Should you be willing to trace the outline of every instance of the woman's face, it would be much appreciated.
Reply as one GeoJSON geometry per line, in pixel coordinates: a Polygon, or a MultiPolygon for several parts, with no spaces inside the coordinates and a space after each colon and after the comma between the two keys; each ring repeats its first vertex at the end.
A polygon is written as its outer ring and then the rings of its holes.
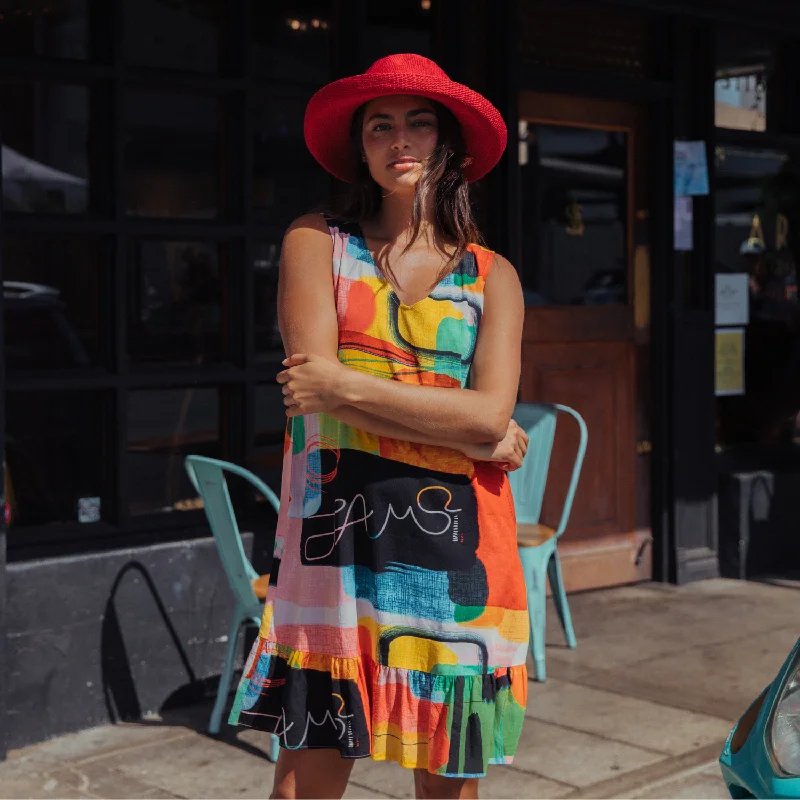
{"type": "Polygon", "coordinates": [[[414,96],[399,95],[378,98],[369,102],[365,109],[362,131],[362,140],[364,155],[372,177],[383,189],[394,193],[406,191],[412,192],[421,174],[423,163],[433,152],[438,143],[438,122],[432,102],[428,99],[414,96]]]}

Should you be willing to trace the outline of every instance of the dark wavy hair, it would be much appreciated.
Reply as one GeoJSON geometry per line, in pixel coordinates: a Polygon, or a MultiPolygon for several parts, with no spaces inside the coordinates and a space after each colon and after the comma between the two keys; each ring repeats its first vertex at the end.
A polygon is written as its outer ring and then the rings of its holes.
{"type": "MultiPolygon", "coordinates": [[[[470,243],[483,243],[483,239],[473,217],[468,183],[464,175],[464,169],[470,162],[458,121],[449,109],[435,101],[431,101],[438,121],[438,143],[430,157],[425,160],[416,188],[412,216],[412,235],[403,252],[407,252],[419,237],[425,207],[432,195],[435,200],[435,220],[440,233],[456,243],[456,249],[437,277],[438,283],[460,262],[470,243]]],[[[381,187],[372,178],[368,166],[363,160],[362,130],[366,103],[354,113],[350,138],[353,158],[357,166],[357,176],[338,205],[337,214],[345,219],[361,223],[375,217],[380,209],[382,201],[381,187]]],[[[396,283],[395,278],[387,264],[388,277],[396,283]]]]}

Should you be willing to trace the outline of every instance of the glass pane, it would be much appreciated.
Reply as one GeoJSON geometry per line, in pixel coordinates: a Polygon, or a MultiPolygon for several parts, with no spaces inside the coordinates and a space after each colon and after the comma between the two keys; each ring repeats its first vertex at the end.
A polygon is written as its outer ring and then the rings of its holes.
{"type": "Polygon", "coordinates": [[[270,2],[254,2],[252,32],[254,68],[259,75],[274,81],[302,82],[320,86],[331,80],[332,3],[328,0],[317,2],[282,0],[270,0],[270,2]]]}
{"type": "Polygon", "coordinates": [[[227,353],[226,322],[225,282],[220,264],[224,259],[224,249],[208,243],[150,240],[132,243],[129,253],[128,320],[128,351],[133,364],[164,363],[184,363],[199,364],[222,360],[227,353]]]}
{"type": "Polygon", "coordinates": [[[216,99],[204,96],[142,91],[128,93],[125,102],[126,138],[125,147],[126,208],[129,214],[137,216],[211,218],[218,214],[218,135],[219,107],[216,99]]]}
{"type": "Polygon", "coordinates": [[[87,55],[87,0],[0,0],[0,53],[5,55],[26,56],[39,56],[69,59],[85,59],[87,55]]]}
{"type": "Polygon", "coordinates": [[[195,454],[218,458],[222,457],[219,436],[219,397],[216,389],[200,388],[186,388],[173,390],[141,391],[131,392],[128,401],[128,450],[127,454],[130,486],[130,513],[134,515],[157,514],[191,510],[202,507],[185,471],[183,462],[186,455],[195,454]]]}
{"type": "Polygon", "coordinates": [[[108,482],[110,454],[105,422],[109,413],[109,397],[99,392],[73,391],[43,392],[11,392],[6,395],[7,433],[5,456],[10,486],[11,526],[108,520],[110,515],[108,482]]]}
{"type": "Polygon", "coordinates": [[[724,446],[751,444],[789,446],[798,436],[800,401],[800,307],[797,294],[797,266],[800,253],[800,165],[796,157],[774,150],[719,147],[716,152],[715,198],[716,208],[716,273],[729,275],[738,274],[748,287],[749,303],[749,322],[745,327],[744,348],[745,394],[718,398],[718,443],[724,446]]]}
{"type": "Polygon", "coordinates": [[[432,58],[433,43],[432,38],[434,17],[437,1],[440,5],[442,0],[397,0],[391,3],[368,3],[366,31],[363,41],[365,66],[385,56],[397,53],[414,53],[432,58]]]}
{"type": "Polygon", "coordinates": [[[125,44],[127,60],[132,64],[169,69],[205,72],[214,72],[218,69],[219,55],[220,22],[223,17],[223,0],[150,0],[146,3],[141,0],[125,0],[125,44]]]}
{"type": "Polygon", "coordinates": [[[621,132],[524,123],[520,125],[523,142],[520,148],[523,224],[523,281],[527,305],[592,305],[625,304],[627,300],[626,278],[627,154],[627,135],[621,132]]]}
{"type": "Polygon", "coordinates": [[[271,242],[261,241],[256,243],[256,253],[253,264],[254,274],[254,293],[255,351],[260,360],[279,363],[285,357],[278,325],[277,305],[278,276],[281,242],[276,240],[271,242]]]}
{"type": "Polygon", "coordinates": [[[253,459],[249,468],[280,496],[284,440],[287,421],[281,386],[275,383],[257,385],[255,392],[255,438],[253,459]]]}
{"type": "Polygon", "coordinates": [[[331,179],[307,151],[303,136],[303,119],[310,92],[285,90],[281,92],[275,91],[257,97],[254,110],[255,126],[254,158],[255,164],[253,204],[258,219],[283,230],[298,216],[316,209],[325,204],[330,194],[331,179]]]}
{"type": "Polygon", "coordinates": [[[775,75],[777,44],[774,38],[752,29],[745,30],[723,29],[718,33],[716,54],[717,58],[715,89],[715,123],[718,127],[758,131],[764,131],[767,127],[767,99],[768,83],[775,75]]]}
{"type": "Polygon", "coordinates": [[[88,148],[89,92],[86,87],[39,83],[0,83],[0,106],[3,110],[3,142],[2,151],[4,208],[9,211],[45,213],[79,213],[86,210],[89,197],[89,165],[88,148]]]}
{"type": "Polygon", "coordinates": [[[104,327],[105,316],[103,310],[108,301],[107,278],[113,271],[110,248],[100,240],[53,235],[23,235],[7,234],[3,241],[3,294],[5,306],[5,341],[6,363],[9,371],[39,369],[73,369],[106,362],[108,334],[104,327]]]}

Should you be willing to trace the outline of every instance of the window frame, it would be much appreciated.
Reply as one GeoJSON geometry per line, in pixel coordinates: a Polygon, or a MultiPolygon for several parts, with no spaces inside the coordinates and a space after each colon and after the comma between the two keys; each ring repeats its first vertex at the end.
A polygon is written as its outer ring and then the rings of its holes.
{"type": "MultiPolygon", "coordinates": [[[[67,236],[96,236],[109,241],[111,271],[103,299],[111,309],[106,329],[111,357],[106,367],[12,373],[4,383],[8,392],[38,391],[99,390],[108,395],[108,447],[111,453],[112,521],[84,524],[76,522],[13,528],[7,531],[9,561],[209,536],[204,512],[198,510],[132,517],[130,513],[129,470],[127,464],[128,398],[131,391],[207,386],[219,391],[220,442],[225,457],[238,463],[249,463],[255,450],[255,392],[258,385],[274,382],[280,365],[260,361],[255,354],[252,263],[258,241],[271,231],[258,221],[252,206],[255,122],[251,108],[257,96],[287,88],[306,90],[309,98],[319,86],[271,81],[256,74],[250,52],[253,0],[229,0],[219,32],[219,69],[214,72],[186,72],[135,65],[127,62],[124,35],[125,0],[89,0],[89,53],[85,61],[0,55],[3,81],[41,81],[88,86],[98,110],[90,115],[90,141],[103,137],[108,149],[97,158],[97,147],[92,144],[92,166],[96,160],[100,171],[92,173],[94,205],[79,215],[4,212],[1,235],[49,233],[67,236]],[[198,366],[132,366],[127,351],[127,285],[129,248],[136,238],[200,242],[229,248],[233,279],[228,304],[231,361],[198,366]],[[190,219],[135,217],[126,215],[125,168],[125,96],[140,89],[217,96],[220,104],[220,214],[215,219],[190,219]]],[[[332,0],[332,37],[339,28],[339,16],[350,16],[340,0],[332,0]]],[[[341,57],[334,39],[331,44],[332,62],[341,57]]],[[[334,63],[330,64],[331,80],[339,75],[334,63]]],[[[0,421],[4,418],[4,401],[0,403],[0,421]]]]}

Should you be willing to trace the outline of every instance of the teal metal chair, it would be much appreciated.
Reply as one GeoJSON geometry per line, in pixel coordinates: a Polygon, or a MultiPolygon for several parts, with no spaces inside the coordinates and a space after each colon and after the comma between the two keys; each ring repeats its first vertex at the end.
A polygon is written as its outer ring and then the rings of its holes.
{"type": "Polygon", "coordinates": [[[517,540],[527,588],[532,651],[537,681],[546,680],[545,653],[546,599],[546,582],[549,577],[554,602],[570,648],[577,647],[557,550],[557,542],[567,525],[585,454],[588,438],[586,425],[581,415],[567,406],[539,403],[521,403],[516,406],[513,417],[529,436],[528,452],[521,468],[509,474],[518,525],[517,540]],[[572,416],[578,424],[580,437],[569,486],[558,526],[555,530],[539,523],[559,412],[572,416]]]}
{"type": "MultiPolygon", "coordinates": [[[[246,480],[267,499],[277,513],[279,509],[279,499],[269,487],[249,471],[234,464],[192,454],[185,459],[185,468],[194,487],[202,499],[204,507],[230,587],[237,603],[230,624],[227,652],[208,728],[209,734],[218,735],[222,717],[231,688],[238,638],[242,624],[260,625],[264,605],[255,593],[254,582],[262,578],[252,566],[245,553],[227,485],[225,472],[238,475],[246,480]]],[[[278,737],[271,735],[270,760],[277,761],[279,749],[278,737]]]]}

